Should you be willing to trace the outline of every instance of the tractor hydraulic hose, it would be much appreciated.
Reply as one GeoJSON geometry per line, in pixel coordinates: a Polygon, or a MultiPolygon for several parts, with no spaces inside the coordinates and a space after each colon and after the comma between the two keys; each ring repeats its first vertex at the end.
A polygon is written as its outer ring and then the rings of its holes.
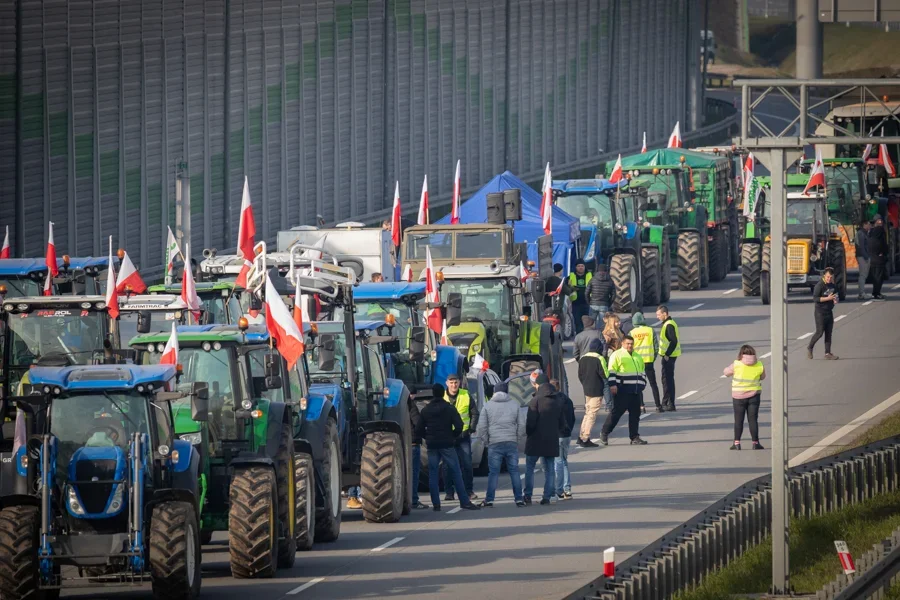
{"type": "Polygon", "coordinates": [[[203,508],[204,506],[207,493],[207,478],[205,473],[200,475],[200,496],[198,506],[198,517],[202,515],[203,508]]]}

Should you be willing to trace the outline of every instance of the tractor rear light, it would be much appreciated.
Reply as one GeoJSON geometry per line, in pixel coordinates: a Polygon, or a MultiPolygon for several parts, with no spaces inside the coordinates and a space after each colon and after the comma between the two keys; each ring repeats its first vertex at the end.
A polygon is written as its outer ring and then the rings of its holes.
{"type": "Polygon", "coordinates": [[[390,394],[390,390],[386,387],[384,388],[383,389],[383,394],[384,398],[388,398],[390,394]]]}
{"type": "Polygon", "coordinates": [[[716,225],[717,224],[713,221],[707,221],[707,227],[710,228],[710,229],[715,227],[716,225]]]}
{"type": "Polygon", "coordinates": [[[180,455],[179,451],[177,450],[173,450],[170,455],[170,458],[173,463],[178,463],[180,455]]]}

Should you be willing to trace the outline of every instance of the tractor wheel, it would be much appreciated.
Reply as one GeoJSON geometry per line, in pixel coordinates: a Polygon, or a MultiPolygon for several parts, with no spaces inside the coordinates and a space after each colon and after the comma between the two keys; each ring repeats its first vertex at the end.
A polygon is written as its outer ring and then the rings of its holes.
{"type": "Polygon", "coordinates": [[[768,241],[763,245],[762,256],[761,270],[764,272],[769,272],[771,269],[771,245],[768,241]]]}
{"type": "Polygon", "coordinates": [[[741,247],[740,238],[736,231],[735,233],[729,229],[730,234],[728,238],[731,260],[730,271],[741,269],[741,247]]]}
{"type": "Polygon", "coordinates": [[[405,492],[403,448],[400,437],[396,433],[374,432],[366,436],[362,452],[361,477],[361,497],[365,521],[373,522],[397,522],[401,518],[405,492]]]}
{"type": "Polygon", "coordinates": [[[230,563],[233,576],[240,579],[273,577],[277,568],[279,543],[277,482],[275,472],[270,468],[261,466],[236,467],[230,486],[229,538],[230,563]]]}
{"type": "Polygon", "coordinates": [[[701,234],[701,252],[700,275],[700,285],[701,289],[708,288],[710,282],[709,245],[707,234],[701,234]]]}
{"type": "Polygon", "coordinates": [[[664,244],[665,251],[661,257],[660,278],[660,303],[664,303],[669,302],[671,295],[672,278],[671,269],[671,259],[668,242],[664,244]]]}
{"type": "Polygon", "coordinates": [[[760,294],[762,302],[765,306],[770,304],[770,275],[769,271],[763,271],[760,275],[760,294]]]}
{"type": "Polygon", "coordinates": [[[202,531],[201,529],[200,536],[200,541],[201,545],[207,545],[211,543],[214,532],[210,530],[202,531]]]}
{"type": "Polygon", "coordinates": [[[199,597],[201,585],[201,552],[199,527],[195,510],[191,503],[170,501],[154,506],[151,520],[149,538],[149,564],[154,598],[178,600],[195,598],[199,597]]]}
{"type": "Polygon", "coordinates": [[[325,447],[322,467],[323,477],[323,486],[326,495],[323,509],[316,511],[315,540],[319,542],[332,542],[338,539],[340,533],[342,517],[341,484],[342,465],[340,450],[340,442],[336,422],[332,419],[328,419],[325,434],[325,447]]]}
{"type": "Polygon", "coordinates": [[[295,488],[295,518],[294,537],[296,541],[296,549],[300,551],[307,551],[311,549],[318,534],[318,523],[316,519],[316,499],[315,470],[312,456],[304,453],[296,453],[294,461],[295,470],[293,480],[295,488]]]}
{"type": "Polygon", "coordinates": [[[827,249],[827,265],[834,269],[835,287],[838,293],[838,297],[839,301],[844,301],[846,297],[847,285],[847,278],[846,257],[843,245],[840,241],[829,243],[827,249]]]}
{"type": "Polygon", "coordinates": [[[616,254],[611,257],[609,270],[610,276],[615,288],[612,311],[618,313],[631,313],[640,310],[642,304],[641,283],[638,277],[638,265],[635,256],[630,254],[616,254]]]}
{"type": "Polygon", "coordinates": [[[641,287],[643,292],[643,306],[656,306],[661,303],[660,259],[658,248],[652,247],[646,247],[641,250],[642,255],[641,259],[642,263],[641,273],[642,277],[641,287]]]}
{"type": "Polygon", "coordinates": [[[279,524],[278,553],[278,568],[291,568],[295,561],[297,546],[297,534],[296,527],[299,514],[307,509],[302,498],[297,495],[296,467],[292,427],[287,423],[281,423],[281,436],[278,451],[275,457],[275,465],[277,481],[278,508],[277,515],[279,524]]]}
{"type": "Polygon", "coordinates": [[[61,590],[38,590],[39,576],[38,556],[39,544],[40,520],[38,508],[33,506],[11,506],[0,511],[0,598],[14,600],[51,600],[59,597],[61,590]]]}
{"type": "Polygon", "coordinates": [[[678,235],[677,254],[678,289],[683,291],[700,289],[701,285],[701,240],[698,232],[683,232],[678,235]]]}
{"type": "Polygon", "coordinates": [[[727,242],[724,230],[720,227],[713,230],[711,236],[713,239],[709,243],[709,280],[713,282],[721,281],[726,277],[728,268],[727,242]]]}
{"type": "Polygon", "coordinates": [[[741,265],[742,287],[744,296],[758,296],[760,292],[761,258],[762,250],[760,244],[756,242],[746,242],[742,245],[741,258],[741,265]]]}

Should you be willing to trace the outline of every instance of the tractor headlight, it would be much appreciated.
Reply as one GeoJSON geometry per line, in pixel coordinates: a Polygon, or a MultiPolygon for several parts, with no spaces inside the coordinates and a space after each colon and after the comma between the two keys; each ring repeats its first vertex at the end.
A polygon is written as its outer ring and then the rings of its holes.
{"type": "Polygon", "coordinates": [[[221,350],[222,346],[220,342],[214,342],[213,345],[213,350],[217,350],[215,351],[221,350]]]}
{"type": "Polygon", "coordinates": [[[201,347],[204,351],[209,352],[212,348],[212,346],[210,342],[203,342],[201,347]]]}
{"type": "Polygon", "coordinates": [[[122,509],[123,503],[123,490],[124,486],[121,484],[114,484],[114,490],[110,504],[105,512],[110,515],[117,514],[122,509]]]}
{"type": "Polygon", "coordinates": [[[248,399],[244,399],[241,404],[241,405],[244,410],[249,410],[251,409],[253,405],[252,401],[248,399]]]}
{"type": "Polygon", "coordinates": [[[12,312],[15,306],[11,303],[5,303],[3,306],[3,310],[6,312],[12,312]]]}
{"type": "Polygon", "coordinates": [[[480,352],[481,348],[481,345],[477,343],[471,345],[471,351],[476,352],[480,352]]]}
{"type": "Polygon", "coordinates": [[[79,516],[86,514],[84,510],[79,501],[76,493],[74,487],[70,486],[68,488],[67,499],[68,507],[72,514],[79,516]]]}
{"type": "Polygon", "coordinates": [[[184,441],[186,441],[193,445],[199,445],[202,441],[202,437],[201,432],[197,432],[187,433],[179,435],[179,438],[184,441]]]}

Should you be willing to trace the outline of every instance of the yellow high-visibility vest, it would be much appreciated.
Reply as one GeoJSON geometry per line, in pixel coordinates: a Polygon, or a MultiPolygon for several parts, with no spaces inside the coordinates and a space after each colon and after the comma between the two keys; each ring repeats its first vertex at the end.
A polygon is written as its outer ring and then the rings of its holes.
{"type": "Polygon", "coordinates": [[[577,289],[582,289],[586,300],[587,300],[587,287],[590,283],[592,279],[592,273],[587,272],[582,276],[579,277],[574,271],[568,275],[568,284],[574,291],[568,296],[573,303],[577,298],[577,289]]]}
{"type": "Polygon", "coordinates": [[[638,353],[642,358],[645,364],[654,362],[656,355],[656,347],[654,341],[654,333],[651,327],[645,325],[636,327],[629,333],[634,339],[634,352],[638,353]]]}
{"type": "Polygon", "coordinates": [[[602,366],[604,374],[604,377],[609,378],[609,372],[607,362],[605,358],[601,354],[593,352],[589,352],[582,356],[582,358],[591,357],[598,358],[602,366]]]}
{"type": "Polygon", "coordinates": [[[681,355],[681,338],[678,326],[673,319],[669,318],[663,323],[659,337],[659,354],[662,356],[666,355],[670,343],[666,336],[666,331],[667,327],[672,327],[674,328],[677,340],[674,351],[669,355],[673,358],[677,357],[681,355]]]}
{"type": "Polygon", "coordinates": [[[455,405],[455,407],[463,422],[463,432],[468,431],[470,427],[470,397],[467,390],[460,388],[457,394],[455,405]]]}
{"type": "Polygon", "coordinates": [[[764,371],[763,365],[759,360],[753,365],[747,365],[739,360],[733,362],[734,374],[732,380],[732,393],[761,392],[762,388],[761,377],[764,371]]]}

